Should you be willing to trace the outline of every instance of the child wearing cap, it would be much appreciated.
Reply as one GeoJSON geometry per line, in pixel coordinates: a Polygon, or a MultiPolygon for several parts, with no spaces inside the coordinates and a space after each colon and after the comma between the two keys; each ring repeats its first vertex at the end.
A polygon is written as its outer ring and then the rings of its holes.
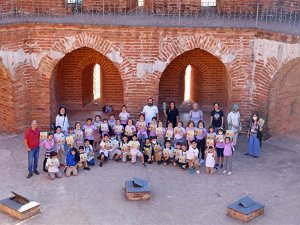
{"type": "Polygon", "coordinates": [[[187,158],[190,171],[191,174],[194,174],[195,169],[196,171],[197,172],[195,173],[200,174],[198,160],[199,151],[197,147],[197,144],[195,140],[193,140],[190,145],[189,148],[187,155],[187,158]]]}
{"type": "Polygon", "coordinates": [[[45,166],[48,168],[48,174],[50,179],[53,180],[57,177],[58,178],[62,178],[62,175],[59,170],[59,161],[57,157],[57,153],[53,151],[50,154],[49,158],[47,158],[47,161],[45,166]]]}

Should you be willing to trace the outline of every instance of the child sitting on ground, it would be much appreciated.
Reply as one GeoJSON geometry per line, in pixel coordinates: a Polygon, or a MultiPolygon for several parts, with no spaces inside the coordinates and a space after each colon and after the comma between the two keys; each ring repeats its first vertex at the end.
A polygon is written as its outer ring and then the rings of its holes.
{"type": "Polygon", "coordinates": [[[111,146],[112,147],[110,152],[109,153],[109,157],[110,159],[114,159],[116,162],[120,162],[121,158],[121,154],[122,154],[121,150],[119,148],[119,141],[117,139],[115,134],[113,132],[110,138],[111,146]]]}
{"type": "Polygon", "coordinates": [[[162,162],[162,148],[158,142],[157,142],[156,138],[153,138],[151,141],[152,148],[154,152],[154,158],[158,165],[160,165],[162,162]]]}
{"type": "Polygon", "coordinates": [[[146,161],[149,165],[150,164],[153,162],[154,156],[154,152],[152,148],[151,142],[149,138],[147,138],[145,143],[143,151],[145,163],[146,161]]]}
{"type": "Polygon", "coordinates": [[[176,146],[174,150],[174,161],[173,165],[176,166],[178,166],[179,161],[178,161],[181,149],[181,144],[182,143],[178,142],[177,141],[176,146]]]}
{"type": "Polygon", "coordinates": [[[40,144],[45,148],[45,157],[43,163],[43,170],[44,172],[48,172],[46,168],[46,163],[48,158],[50,158],[50,155],[51,153],[54,149],[54,141],[53,137],[54,137],[53,133],[48,133],[47,138],[48,139],[42,140],[44,141],[40,144]]]}
{"type": "Polygon", "coordinates": [[[51,180],[53,180],[57,177],[58,178],[62,178],[62,175],[59,170],[59,161],[57,157],[57,153],[53,151],[50,154],[49,158],[47,158],[47,161],[45,165],[48,169],[48,174],[51,180]]]}
{"type": "Polygon", "coordinates": [[[127,162],[127,158],[131,157],[130,156],[130,150],[128,146],[128,138],[127,136],[123,136],[122,139],[122,143],[121,141],[120,146],[122,153],[122,162],[125,162],[123,163],[127,162]]]}
{"type": "Polygon", "coordinates": [[[132,140],[128,143],[129,149],[130,147],[131,161],[132,163],[136,163],[136,156],[137,156],[141,159],[142,163],[143,166],[147,166],[146,165],[144,161],[144,157],[143,154],[139,151],[140,147],[140,143],[137,140],[137,136],[135,133],[132,137],[132,140]]]}
{"type": "Polygon", "coordinates": [[[193,174],[196,169],[196,173],[199,174],[200,174],[198,160],[199,151],[197,147],[197,144],[195,140],[194,139],[189,147],[189,149],[187,155],[188,164],[189,164],[190,173],[193,174]]]}
{"type": "Polygon", "coordinates": [[[182,168],[181,169],[181,170],[185,170],[188,166],[187,155],[187,148],[185,144],[182,144],[181,146],[181,150],[179,150],[178,163],[178,167],[182,168]]]}
{"type": "Polygon", "coordinates": [[[74,176],[78,175],[77,174],[77,162],[79,162],[79,158],[78,160],[76,156],[77,150],[75,147],[72,147],[68,153],[67,155],[66,162],[67,166],[66,169],[66,176],[69,177],[71,176],[71,174],[74,176]]]}
{"type": "Polygon", "coordinates": [[[100,162],[99,166],[102,167],[104,162],[107,162],[108,161],[109,153],[110,152],[112,148],[111,141],[110,142],[108,134],[105,134],[103,137],[103,139],[101,143],[100,144],[101,150],[100,148],[99,154],[100,154],[99,156],[100,162]]]}
{"type": "Polygon", "coordinates": [[[174,150],[172,146],[171,148],[171,143],[168,139],[165,143],[165,148],[163,150],[163,159],[164,165],[168,165],[168,164],[173,162],[174,152],[174,150]]]}
{"type": "Polygon", "coordinates": [[[87,157],[87,153],[85,153],[85,149],[84,146],[80,146],[79,149],[79,156],[80,160],[77,164],[78,170],[81,167],[83,167],[84,170],[90,170],[90,168],[88,166],[87,157]]]}
{"type": "Polygon", "coordinates": [[[94,154],[93,148],[88,139],[85,139],[84,142],[84,153],[86,153],[87,157],[87,159],[88,165],[93,166],[95,165],[94,154]]]}
{"type": "Polygon", "coordinates": [[[206,157],[205,165],[206,167],[206,173],[210,174],[214,174],[215,160],[215,159],[217,155],[215,150],[213,146],[208,146],[208,147],[205,153],[206,157]]]}

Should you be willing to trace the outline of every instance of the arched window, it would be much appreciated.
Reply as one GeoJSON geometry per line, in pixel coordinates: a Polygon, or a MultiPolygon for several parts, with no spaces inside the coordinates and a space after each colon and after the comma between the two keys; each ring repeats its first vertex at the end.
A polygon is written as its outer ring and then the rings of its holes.
{"type": "Polygon", "coordinates": [[[144,6],[144,0],[138,0],[138,6],[140,7],[144,6]]]}
{"type": "Polygon", "coordinates": [[[100,66],[101,65],[97,64],[94,66],[93,77],[93,90],[94,100],[97,99],[99,99],[101,96],[101,71],[100,66]]]}
{"type": "Polygon", "coordinates": [[[185,71],[184,84],[184,101],[189,101],[191,96],[191,67],[192,66],[188,65],[185,71]]]}
{"type": "Polygon", "coordinates": [[[204,7],[213,7],[217,5],[217,0],[201,0],[201,6],[204,7]]]}

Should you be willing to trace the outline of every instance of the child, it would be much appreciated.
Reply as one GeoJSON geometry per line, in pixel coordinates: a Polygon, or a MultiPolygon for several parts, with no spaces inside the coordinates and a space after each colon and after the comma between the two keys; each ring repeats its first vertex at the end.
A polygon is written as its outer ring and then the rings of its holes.
{"type": "Polygon", "coordinates": [[[114,133],[116,136],[118,141],[121,143],[122,139],[122,135],[124,131],[124,128],[121,124],[120,120],[118,118],[116,121],[116,124],[113,129],[114,133]]]}
{"type": "Polygon", "coordinates": [[[100,132],[102,136],[102,138],[105,134],[109,134],[110,128],[109,127],[108,120],[107,119],[103,119],[103,122],[100,126],[100,132]]]}
{"type": "Polygon", "coordinates": [[[191,174],[194,174],[194,170],[196,170],[196,173],[199,174],[200,174],[198,161],[198,157],[199,151],[197,147],[197,144],[195,140],[194,139],[191,143],[191,144],[187,153],[187,158],[190,171],[191,174]]]}
{"type": "Polygon", "coordinates": [[[149,138],[152,139],[155,137],[156,139],[156,134],[157,122],[157,118],[155,117],[152,118],[152,123],[149,124],[149,129],[148,127],[149,131],[149,138]]]}
{"type": "Polygon", "coordinates": [[[44,172],[48,172],[48,170],[46,168],[46,163],[48,158],[50,158],[51,151],[52,153],[54,149],[54,141],[53,137],[54,137],[53,133],[48,133],[47,138],[48,139],[43,140],[41,144],[42,145],[40,146],[45,148],[45,157],[43,163],[43,170],[44,172]]]}
{"type": "Polygon", "coordinates": [[[178,166],[179,162],[178,163],[179,157],[179,156],[181,149],[181,144],[182,143],[178,142],[177,141],[176,146],[174,150],[174,161],[173,165],[176,166],[178,166]]]}
{"type": "Polygon", "coordinates": [[[136,129],[134,125],[133,126],[133,122],[132,118],[129,118],[128,121],[128,123],[125,128],[125,134],[128,138],[128,141],[131,141],[132,139],[132,137],[135,133],[136,135],[136,129]]]}
{"type": "Polygon", "coordinates": [[[197,148],[200,150],[201,154],[201,158],[199,162],[199,164],[205,163],[204,162],[205,154],[206,144],[206,140],[207,130],[206,130],[204,122],[202,121],[203,120],[199,121],[197,128],[195,130],[195,139],[197,143],[197,148]]]}
{"type": "Polygon", "coordinates": [[[93,124],[96,128],[97,129],[94,135],[94,146],[92,146],[96,149],[98,148],[96,147],[100,144],[101,138],[100,131],[101,123],[102,125],[101,116],[99,115],[97,115],[94,117],[93,124]]]}
{"type": "Polygon", "coordinates": [[[146,138],[148,138],[147,131],[147,123],[146,125],[144,114],[140,114],[139,117],[139,121],[136,122],[136,127],[138,140],[140,143],[141,149],[145,148],[144,147],[146,138]]]}
{"type": "Polygon", "coordinates": [[[186,131],[186,139],[188,142],[188,138],[190,142],[191,141],[195,139],[195,132],[194,123],[193,121],[189,121],[187,124],[186,131]]]}
{"type": "Polygon", "coordinates": [[[216,152],[213,146],[208,146],[207,150],[205,151],[206,157],[205,165],[206,167],[206,173],[211,174],[215,173],[214,172],[215,162],[216,152]]]}
{"type": "Polygon", "coordinates": [[[132,137],[132,140],[128,143],[129,149],[130,147],[131,161],[132,163],[136,163],[136,156],[138,156],[142,161],[142,165],[145,166],[146,166],[145,161],[144,163],[144,158],[143,154],[139,151],[140,147],[140,143],[137,140],[137,136],[135,133],[132,137]]]}
{"type": "Polygon", "coordinates": [[[210,126],[207,134],[206,143],[206,147],[213,146],[215,146],[215,142],[216,134],[214,130],[214,127],[212,126],[210,126]]]}
{"type": "MultiPolygon", "coordinates": [[[[173,124],[171,121],[170,123],[169,121],[168,126],[166,130],[166,135],[164,136],[166,136],[165,140],[170,140],[172,144],[174,136],[174,134],[173,124]]],[[[175,144],[178,142],[174,143],[175,144]]]]}
{"type": "Polygon", "coordinates": [[[76,158],[78,157],[75,157],[76,153],[77,153],[77,149],[74,147],[72,147],[68,153],[67,155],[66,162],[67,165],[66,170],[66,176],[69,177],[70,177],[72,173],[73,176],[76,176],[77,174],[77,162],[80,160],[76,158]]]}
{"type": "Polygon", "coordinates": [[[152,148],[151,142],[149,138],[147,138],[145,142],[145,144],[143,150],[144,158],[145,162],[148,162],[146,163],[151,164],[153,162],[154,156],[154,152],[152,148]]]}
{"type": "MultiPolygon", "coordinates": [[[[165,141],[165,138],[166,130],[163,126],[163,123],[160,119],[158,122],[158,125],[156,129],[157,140],[160,145],[163,146],[165,141]]],[[[169,141],[172,143],[170,139],[169,141]]]]}
{"type": "Polygon", "coordinates": [[[54,135],[54,139],[55,143],[54,147],[54,151],[58,153],[58,156],[60,164],[61,167],[65,167],[65,148],[64,150],[65,144],[65,137],[63,133],[61,132],[61,128],[62,127],[58,126],[56,128],[56,133],[54,135]]]}
{"type": "Polygon", "coordinates": [[[114,159],[116,162],[120,162],[121,159],[121,155],[122,153],[119,149],[119,142],[116,138],[116,136],[113,132],[110,139],[112,148],[110,152],[109,153],[109,157],[110,159],[114,159]]]}
{"type": "Polygon", "coordinates": [[[93,125],[92,124],[92,119],[90,118],[89,117],[86,121],[86,123],[83,127],[84,133],[85,138],[89,140],[91,145],[93,146],[94,142],[94,136],[97,131],[97,128],[93,125]]]}
{"type": "MultiPolygon", "coordinates": [[[[87,152],[86,154],[84,146],[80,146],[79,149],[79,156],[80,160],[77,164],[77,166],[78,168],[83,167],[84,170],[90,170],[89,166],[88,168],[87,156],[87,152]]],[[[89,140],[87,139],[86,139],[87,141],[89,140]]]]}
{"type": "Polygon", "coordinates": [[[220,169],[223,169],[223,166],[224,154],[223,154],[225,142],[224,144],[224,131],[221,127],[217,132],[218,132],[216,136],[216,146],[217,158],[216,162],[215,169],[219,169],[218,168],[220,164],[220,169]]]}
{"type": "Polygon", "coordinates": [[[226,174],[227,170],[228,171],[227,175],[230,176],[232,173],[232,158],[234,150],[233,143],[230,142],[230,138],[228,137],[225,138],[224,155],[224,169],[223,174],[226,174]]]}
{"type": "Polygon", "coordinates": [[[73,147],[78,147],[83,145],[84,141],[83,143],[83,130],[81,129],[81,125],[79,121],[78,120],[75,124],[74,135],[75,133],[75,146],[73,147]]]}
{"type": "Polygon", "coordinates": [[[108,120],[109,129],[109,133],[112,134],[114,130],[115,124],[116,126],[116,122],[115,115],[113,114],[111,114],[108,120]]]}
{"type": "Polygon", "coordinates": [[[119,117],[122,127],[123,125],[124,129],[127,124],[129,117],[130,119],[130,115],[127,111],[127,109],[126,105],[123,105],[122,108],[122,110],[119,115],[119,117]]]}
{"type": "Polygon", "coordinates": [[[155,161],[156,161],[158,165],[160,165],[162,161],[162,148],[158,142],[157,142],[156,138],[153,138],[151,141],[152,148],[154,151],[154,155],[155,161]]]}
{"type": "Polygon", "coordinates": [[[125,162],[123,163],[127,162],[127,157],[128,159],[130,155],[130,151],[128,145],[128,138],[127,136],[123,136],[122,139],[122,143],[121,141],[120,146],[122,153],[122,162],[125,162]]]}
{"type": "Polygon", "coordinates": [[[185,128],[184,130],[183,125],[181,121],[179,121],[178,120],[177,125],[174,129],[174,143],[180,142],[182,143],[186,143],[185,138],[185,128]]]}
{"type": "Polygon", "coordinates": [[[181,169],[181,170],[185,170],[188,166],[187,155],[187,148],[185,144],[182,144],[181,146],[181,150],[179,151],[178,160],[178,167],[182,168],[181,169]]]}
{"type": "Polygon", "coordinates": [[[93,166],[95,165],[94,157],[94,153],[92,145],[90,145],[90,141],[87,139],[85,139],[84,142],[84,147],[83,145],[84,150],[84,154],[85,152],[87,156],[87,161],[88,165],[93,166]]]}
{"type": "Polygon", "coordinates": [[[109,155],[109,151],[111,151],[112,147],[111,142],[110,142],[108,134],[105,134],[103,137],[103,139],[101,143],[100,144],[101,150],[100,148],[99,155],[100,153],[99,159],[100,157],[100,162],[99,166],[102,167],[104,162],[107,162],[108,160],[109,155]]]}
{"type": "Polygon", "coordinates": [[[74,132],[74,128],[73,127],[69,127],[68,130],[68,136],[66,138],[67,145],[67,149],[71,149],[69,148],[74,147],[75,143],[75,140],[76,136],[74,132]]]}
{"type": "Polygon", "coordinates": [[[59,170],[59,161],[57,157],[57,153],[53,151],[50,154],[49,158],[47,158],[47,160],[46,164],[45,164],[48,169],[48,174],[51,180],[53,180],[57,177],[58,178],[62,178],[62,175],[59,170]]]}
{"type": "Polygon", "coordinates": [[[173,146],[172,148],[171,146],[171,142],[167,140],[165,144],[165,148],[163,150],[163,161],[165,166],[168,165],[168,164],[173,162],[174,152],[173,146]]]}

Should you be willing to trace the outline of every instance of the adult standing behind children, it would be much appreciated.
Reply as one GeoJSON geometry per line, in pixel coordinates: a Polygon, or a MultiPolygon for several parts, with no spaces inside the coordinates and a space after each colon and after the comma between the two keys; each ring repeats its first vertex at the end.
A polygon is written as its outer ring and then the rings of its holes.
{"type": "Polygon", "coordinates": [[[37,169],[38,167],[39,156],[40,146],[40,131],[38,128],[38,124],[36,120],[33,120],[31,123],[31,128],[28,129],[25,134],[24,139],[24,143],[28,153],[28,171],[29,173],[27,177],[28,179],[32,177],[34,172],[37,175],[39,175],[39,173],[37,169]]]}
{"type": "Polygon", "coordinates": [[[158,113],[158,109],[156,105],[153,104],[153,99],[151,98],[148,99],[148,104],[143,107],[143,111],[142,112],[145,116],[145,121],[147,124],[148,125],[152,122],[152,118],[155,117],[158,119],[159,117],[158,113]]]}
{"type": "Polygon", "coordinates": [[[199,107],[198,103],[193,103],[192,108],[192,109],[189,114],[189,119],[193,121],[196,127],[198,125],[199,121],[203,121],[204,120],[203,118],[203,114],[202,110],[199,109],[199,107]]]}
{"type": "Polygon", "coordinates": [[[169,105],[169,108],[165,110],[164,111],[165,116],[167,117],[167,120],[166,127],[170,121],[173,125],[173,128],[177,126],[176,125],[179,119],[179,112],[175,105],[175,102],[173,101],[171,101],[169,105]]]}
{"type": "Polygon", "coordinates": [[[220,103],[214,103],[214,108],[211,113],[211,118],[210,122],[211,126],[213,126],[216,134],[217,130],[218,132],[218,129],[222,128],[223,130],[224,122],[224,114],[222,110],[220,109],[219,104],[220,103]]]}
{"type": "Polygon", "coordinates": [[[56,117],[56,121],[55,125],[58,126],[62,127],[61,128],[62,133],[66,136],[68,135],[68,131],[69,125],[68,119],[66,111],[66,108],[62,106],[62,107],[59,108],[58,115],[56,117]]]}
{"type": "Polygon", "coordinates": [[[241,122],[239,110],[239,105],[235,103],[232,107],[232,110],[227,116],[228,129],[233,131],[234,135],[233,140],[233,145],[236,145],[237,141],[238,134],[241,130],[241,122]]]}

